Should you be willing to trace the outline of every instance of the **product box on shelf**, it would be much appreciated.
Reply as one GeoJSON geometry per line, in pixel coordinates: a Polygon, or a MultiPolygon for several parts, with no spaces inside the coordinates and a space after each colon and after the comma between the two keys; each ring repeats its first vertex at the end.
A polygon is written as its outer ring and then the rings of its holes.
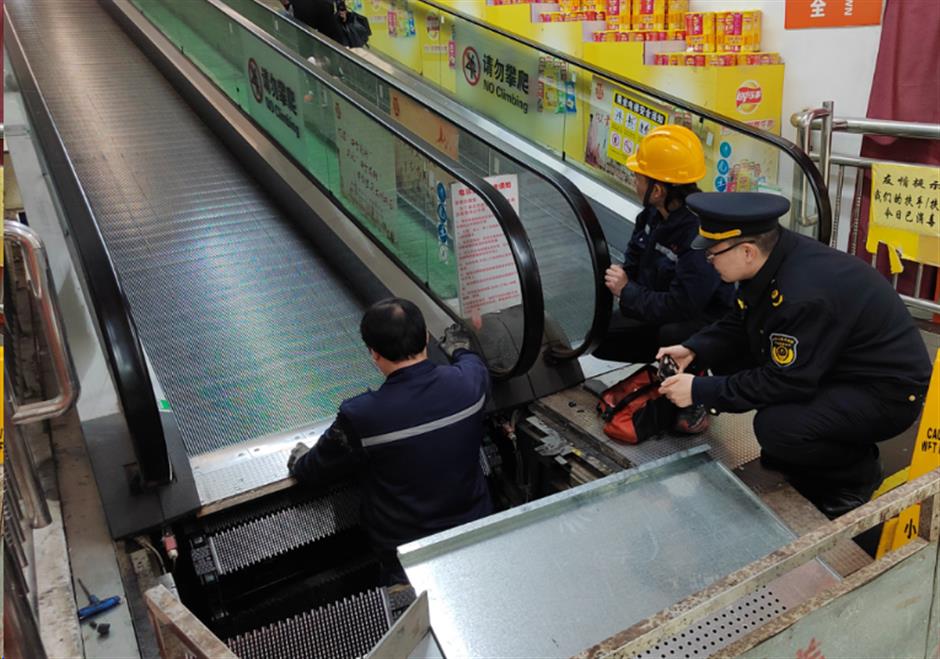
{"type": "Polygon", "coordinates": [[[666,29],[666,0],[634,0],[632,4],[632,10],[631,25],[634,30],[653,31],[666,29]]]}
{"type": "Polygon", "coordinates": [[[666,15],[665,14],[666,30],[685,30],[685,15],[689,9],[689,0],[667,0],[666,15]]]}
{"type": "Polygon", "coordinates": [[[779,53],[771,52],[736,53],[700,53],[678,52],[654,53],[652,63],[658,66],[697,66],[720,67],[768,65],[781,64],[782,60],[779,53]]]}
{"type": "Polygon", "coordinates": [[[775,52],[749,52],[747,53],[741,53],[737,54],[737,65],[769,65],[783,63],[780,54],[775,52]]]}
{"type": "Polygon", "coordinates": [[[735,53],[708,53],[706,56],[706,66],[736,66],[738,55],[735,53]]]}
{"type": "Polygon", "coordinates": [[[715,18],[715,30],[716,50],[724,52],[748,52],[760,50],[761,34],[761,14],[760,10],[737,12],[733,11],[717,12],[715,18]]]}
{"type": "Polygon", "coordinates": [[[685,17],[685,26],[687,49],[697,52],[713,52],[715,48],[715,12],[686,12],[685,17]]]}

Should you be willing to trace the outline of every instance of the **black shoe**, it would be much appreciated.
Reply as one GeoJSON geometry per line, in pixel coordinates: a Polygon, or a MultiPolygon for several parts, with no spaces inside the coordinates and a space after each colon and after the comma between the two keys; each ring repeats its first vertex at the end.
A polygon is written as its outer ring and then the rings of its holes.
{"type": "Polygon", "coordinates": [[[848,485],[838,486],[819,491],[814,496],[808,497],[821,512],[831,519],[841,516],[861,506],[870,501],[874,493],[883,481],[883,470],[879,462],[876,477],[864,484],[858,485],[848,485]]]}
{"type": "Polygon", "coordinates": [[[870,501],[874,488],[870,490],[860,491],[847,488],[842,488],[825,494],[821,494],[812,502],[825,516],[831,520],[841,516],[861,506],[870,501]]]}

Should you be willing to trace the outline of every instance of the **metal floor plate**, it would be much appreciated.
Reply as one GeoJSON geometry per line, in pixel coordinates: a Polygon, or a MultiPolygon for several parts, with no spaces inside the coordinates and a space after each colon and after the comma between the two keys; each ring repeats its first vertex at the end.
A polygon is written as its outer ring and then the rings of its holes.
{"type": "Polygon", "coordinates": [[[87,194],[127,296],[141,339],[178,421],[190,457],[269,434],[309,426],[334,416],[338,402],[379,380],[357,338],[362,305],[344,281],[334,275],[304,237],[294,229],[153,66],[96,2],[63,2],[59,0],[11,0],[4,5],[17,30],[44,97],[87,194]]]}
{"type": "Polygon", "coordinates": [[[614,475],[399,548],[400,558],[416,591],[429,591],[431,623],[446,656],[569,656],[665,608],[791,540],[794,536],[725,469],[701,450],[614,475]]]}

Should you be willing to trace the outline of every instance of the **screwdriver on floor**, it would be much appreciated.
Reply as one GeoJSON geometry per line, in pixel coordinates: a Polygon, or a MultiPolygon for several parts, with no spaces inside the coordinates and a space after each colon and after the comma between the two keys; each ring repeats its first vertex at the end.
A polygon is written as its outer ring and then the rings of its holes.
{"type": "Polygon", "coordinates": [[[80,622],[115,607],[121,602],[120,596],[112,596],[102,600],[90,593],[80,578],[78,582],[89,603],[87,606],[78,609],[78,615],[80,622]]]}

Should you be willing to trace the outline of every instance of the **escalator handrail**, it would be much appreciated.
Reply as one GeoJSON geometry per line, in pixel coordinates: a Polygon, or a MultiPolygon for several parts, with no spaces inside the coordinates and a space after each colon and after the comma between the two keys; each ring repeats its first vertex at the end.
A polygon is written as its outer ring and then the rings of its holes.
{"type": "MultiPolygon", "coordinates": [[[[558,191],[566,201],[578,222],[587,243],[595,284],[594,312],[591,325],[578,347],[565,348],[558,346],[553,347],[553,357],[560,359],[573,359],[596,347],[606,334],[612,312],[612,295],[604,283],[604,275],[610,264],[610,254],[604,233],[594,211],[581,191],[566,177],[536,160],[522,160],[499,146],[481,139],[494,151],[534,173],[558,191]]],[[[391,76],[380,70],[373,70],[367,61],[354,51],[339,44],[292,17],[286,17],[258,0],[248,0],[280,20],[289,19],[295,27],[336,54],[385,82],[389,86],[406,95],[436,116],[453,125],[457,125],[432,104],[391,76]]]]}
{"type": "Polygon", "coordinates": [[[832,213],[827,186],[819,170],[808,155],[794,143],[784,138],[720,114],[703,107],[574,57],[568,54],[499,28],[457,9],[443,5],[435,0],[418,0],[441,12],[454,16],[527,47],[609,79],[625,87],[633,89],[686,111],[696,114],[720,125],[774,146],[791,157],[807,179],[815,199],[819,226],[818,240],[829,245],[832,229],[832,213]]]}
{"type": "MultiPolygon", "coordinates": [[[[524,319],[524,330],[517,360],[511,369],[499,370],[489,366],[495,377],[507,378],[526,373],[533,366],[541,351],[541,341],[544,328],[544,304],[540,276],[531,244],[518,216],[509,201],[486,181],[444,155],[421,138],[370,108],[370,103],[351,90],[342,89],[326,78],[307,61],[291,52],[271,36],[222,3],[212,0],[205,0],[215,9],[270,48],[274,53],[313,76],[326,88],[470,189],[485,203],[499,223],[513,256],[519,278],[524,319]]],[[[373,243],[401,268],[440,308],[457,322],[465,322],[439,296],[351,214],[337,198],[336,203],[373,243]]],[[[312,181],[317,182],[312,175],[272,138],[272,142],[312,181]]]]}
{"type": "Polygon", "coordinates": [[[55,187],[67,211],[66,216],[89,290],[107,359],[132,440],[143,484],[167,483],[172,479],[172,471],[153,385],[136,325],[130,314],[128,301],[98,226],[93,209],[80,183],[64,143],[41,91],[9,13],[4,12],[4,25],[8,38],[10,60],[21,88],[23,98],[33,118],[33,127],[47,160],[55,187]]]}

